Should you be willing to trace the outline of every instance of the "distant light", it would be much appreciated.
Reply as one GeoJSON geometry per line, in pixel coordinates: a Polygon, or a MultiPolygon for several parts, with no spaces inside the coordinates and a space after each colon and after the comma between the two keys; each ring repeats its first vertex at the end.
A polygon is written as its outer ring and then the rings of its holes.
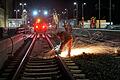
{"type": "Polygon", "coordinates": [[[22,3],[19,4],[22,5],[22,3]]]}
{"type": "Polygon", "coordinates": [[[44,13],[44,15],[48,15],[48,11],[45,10],[44,13]]]}
{"type": "Polygon", "coordinates": [[[30,21],[27,22],[30,23],[30,21]]]}
{"type": "Polygon", "coordinates": [[[49,25],[50,29],[52,26],[53,25],[49,25]]]}
{"type": "Polygon", "coordinates": [[[37,23],[40,23],[41,19],[37,19],[37,23]]]}
{"type": "Polygon", "coordinates": [[[66,12],[62,12],[62,14],[66,14],[66,12]]]}
{"type": "Polygon", "coordinates": [[[26,3],[22,4],[24,3],[20,3],[19,5],[28,5],[26,3]]]}
{"type": "Polygon", "coordinates": [[[19,12],[21,10],[14,10],[15,12],[19,12]]]}
{"type": "Polygon", "coordinates": [[[86,3],[83,4],[86,5],[86,3]]]}
{"type": "Polygon", "coordinates": [[[42,28],[44,29],[45,27],[43,24],[42,28]]]}
{"type": "Polygon", "coordinates": [[[25,2],[24,5],[27,5],[25,2]]]}
{"type": "Polygon", "coordinates": [[[67,9],[64,10],[67,11],[67,9]]]}
{"type": "Polygon", "coordinates": [[[23,11],[23,12],[27,12],[25,8],[23,11]]]}
{"type": "Polygon", "coordinates": [[[16,10],[19,12],[21,10],[16,10]]]}
{"type": "Polygon", "coordinates": [[[15,25],[15,22],[11,23],[14,25],[15,25]]]}
{"type": "Polygon", "coordinates": [[[38,26],[36,25],[37,30],[38,28],[38,26]]]}
{"type": "Polygon", "coordinates": [[[75,3],[74,1],[74,5],[77,5],[76,1],[75,3]]]}
{"type": "Polygon", "coordinates": [[[34,10],[33,13],[34,16],[38,15],[38,11],[36,10],[34,10]]]}
{"type": "Polygon", "coordinates": [[[41,12],[41,10],[38,11],[41,12]]]}

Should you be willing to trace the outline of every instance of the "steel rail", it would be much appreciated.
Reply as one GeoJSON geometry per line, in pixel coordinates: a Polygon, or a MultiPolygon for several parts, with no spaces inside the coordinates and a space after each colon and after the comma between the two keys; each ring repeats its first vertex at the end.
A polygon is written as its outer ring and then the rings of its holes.
{"type": "Polygon", "coordinates": [[[18,77],[23,67],[25,62],[30,54],[31,50],[33,47],[36,40],[36,35],[35,35],[31,43],[24,56],[21,62],[20,63],[20,64],[12,78],[12,80],[17,80],[18,77]]]}
{"type": "MultiPolygon", "coordinates": [[[[69,79],[70,80],[75,80],[75,79],[72,74],[63,60],[59,55],[56,51],[56,53],[57,57],[61,64],[60,65],[65,73],[65,74],[69,79]]],[[[51,47],[51,48],[55,50],[55,48],[51,41],[46,34],[45,36],[48,42],[51,47]]]]}

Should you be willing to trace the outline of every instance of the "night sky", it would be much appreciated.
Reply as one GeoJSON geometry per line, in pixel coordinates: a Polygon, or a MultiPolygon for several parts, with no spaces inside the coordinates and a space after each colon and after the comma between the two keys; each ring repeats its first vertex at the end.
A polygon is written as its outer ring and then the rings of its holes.
{"type": "Polygon", "coordinates": [[[23,0],[23,2],[26,2],[28,4],[29,8],[34,9],[32,8],[37,9],[35,8],[39,9],[44,8],[51,9],[56,8],[54,9],[58,9],[62,10],[60,9],[71,8],[69,7],[73,8],[70,6],[73,6],[73,2],[75,1],[72,0],[23,0]]]}
{"type": "MultiPolygon", "coordinates": [[[[89,19],[93,16],[96,16],[98,19],[98,0],[77,0],[79,1],[75,0],[15,0],[14,5],[15,3],[15,8],[20,8],[20,6],[18,6],[19,2],[23,2],[27,3],[27,7],[25,7],[29,10],[38,9],[55,9],[59,11],[57,12],[62,12],[65,8],[69,9],[69,14],[70,15],[72,16],[72,14],[70,14],[70,13],[74,13],[73,12],[74,7],[73,2],[76,1],[79,3],[79,18],[81,18],[81,4],[85,2],[86,3],[88,4],[85,6],[84,7],[84,11],[85,19],[89,19]]],[[[112,19],[116,25],[117,24],[120,23],[120,13],[119,8],[120,10],[120,6],[119,3],[120,5],[120,0],[112,0],[112,19]]],[[[105,19],[109,21],[109,0],[101,0],[101,19],[105,19]]]]}

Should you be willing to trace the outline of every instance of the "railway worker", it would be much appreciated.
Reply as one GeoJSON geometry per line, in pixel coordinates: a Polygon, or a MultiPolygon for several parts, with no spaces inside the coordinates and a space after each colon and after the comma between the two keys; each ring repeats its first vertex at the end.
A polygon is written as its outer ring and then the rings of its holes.
{"type": "Polygon", "coordinates": [[[82,24],[82,29],[84,29],[84,17],[82,17],[81,26],[82,24]]]}
{"type": "Polygon", "coordinates": [[[67,24],[68,23],[64,22],[64,26],[63,26],[66,31],[67,31],[67,24]]]}
{"type": "Polygon", "coordinates": [[[73,42],[73,38],[71,34],[72,33],[70,33],[66,31],[61,31],[63,32],[60,32],[57,34],[61,41],[60,52],[62,52],[65,48],[66,47],[67,47],[68,53],[68,55],[66,56],[70,57],[71,56],[70,52],[71,53],[72,44],[73,42]]]}
{"type": "Polygon", "coordinates": [[[96,18],[94,17],[91,18],[90,27],[93,28],[91,29],[96,28],[96,18]]]}
{"type": "Polygon", "coordinates": [[[72,27],[70,23],[69,23],[67,27],[67,30],[66,31],[71,34],[72,32],[72,27]]]}
{"type": "Polygon", "coordinates": [[[67,31],[69,33],[73,32],[72,31],[72,27],[70,23],[64,22],[64,26],[63,26],[66,32],[67,31]]]}

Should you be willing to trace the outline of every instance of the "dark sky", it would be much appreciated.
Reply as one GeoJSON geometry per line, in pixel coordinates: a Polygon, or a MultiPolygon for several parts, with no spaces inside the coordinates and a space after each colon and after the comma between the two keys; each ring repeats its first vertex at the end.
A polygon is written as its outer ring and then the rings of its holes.
{"type": "Polygon", "coordinates": [[[30,9],[35,8],[39,8],[43,7],[48,8],[56,8],[60,9],[65,7],[69,7],[72,6],[74,1],[72,0],[16,0],[16,3],[21,2],[26,2],[28,4],[29,8],[32,8],[30,9]],[[71,4],[71,5],[70,6],[70,4],[71,4]]]}
{"type": "MultiPolygon", "coordinates": [[[[26,8],[30,10],[37,9],[44,9],[42,8],[47,9],[54,9],[52,8],[59,10],[57,11],[61,11],[65,9],[66,8],[70,9],[68,10],[72,12],[69,13],[72,13],[73,9],[74,8],[73,3],[75,0],[15,0],[15,4],[17,8],[19,8],[18,5],[19,2],[25,2],[27,3],[27,7],[26,8]]],[[[98,1],[100,0],[77,0],[77,1],[79,4],[79,17],[81,17],[81,4],[84,2],[88,3],[87,4],[84,8],[84,14],[86,19],[90,19],[90,17],[95,16],[98,18],[98,1]]],[[[112,0],[112,20],[114,20],[114,22],[119,22],[120,24],[119,20],[120,22],[120,13],[119,8],[120,10],[120,7],[119,3],[120,5],[120,0],[112,0]],[[118,21],[115,21],[116,20],[118,21]]],[[[109,20],[109,0],[101,0],[101,19],[105,19],[109,20]]]]}

